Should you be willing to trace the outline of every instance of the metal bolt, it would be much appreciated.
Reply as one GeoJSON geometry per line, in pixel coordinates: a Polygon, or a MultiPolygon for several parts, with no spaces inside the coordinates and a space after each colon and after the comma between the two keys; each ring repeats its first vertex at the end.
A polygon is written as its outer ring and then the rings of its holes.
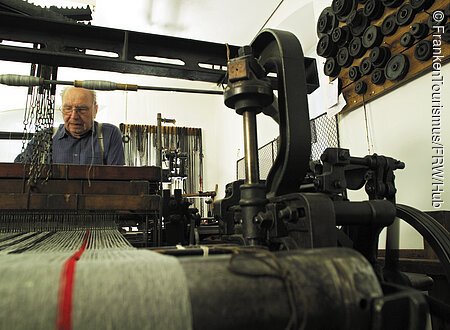
{"type": "Polygon", "coordinates": [[[253,218],[253,222],[254,224],[258,224],[262,223],[263,220],[261,216],[259,215],[258,215],[253,218]]]}
{"type": "Polygon", "coordinates": [[[288,222],[295,223],[297,222],[299,217],[297,209],[292,209],[292,208],[288,206],[278,212],[278,216],[279,218],[287,220],[288,222]]]}
{"type": "Polygon", "coordinates": [[[340,160],[347,160],[349,156],[349,154],[348,150],[340,150],[339,155],[340,156],[338,156],[340,160]]]}
{"type": "Polygon", "coordinates": [[[343,188],[342,185],[341,181],[337,180],[336,181],[335,180],[333,184],[334,186],[334,187],[339,189],[343,188]]]}
{"type": "Polygon", "coordinates": [[[316,188],[320,188],[321,186],[321,180],[316,178],[316,179],[313,180],[313,183],[316,188]]]}
{"type": "Polygon", "coordinates": [[[367,181],[373,179],[373,172],[371,171],[369,171],[364,175],[364,179],[367,181]]]}
{"type": "Polygon", "coordinates": [[[247,45],[247,46],[240,47],[238,50],[238,55],[241,56],[252,55],[253,53],[252,47],[247,45]]]}

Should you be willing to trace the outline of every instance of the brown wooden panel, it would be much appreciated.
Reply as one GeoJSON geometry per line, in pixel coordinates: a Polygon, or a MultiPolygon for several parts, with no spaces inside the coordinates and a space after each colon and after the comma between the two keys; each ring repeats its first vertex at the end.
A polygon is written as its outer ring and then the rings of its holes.
{"type": "MultiPolygon", "coordinates": [[[[361,107],[362,105],[380,97],[412,80],[417,78],[426,73],[431,71],[432,58],[428,61],[424,62],[419,61],[414,58],[414,51],[416,44],[420,41],[416,41],[410,48],[404,48],[400,43],[401,36],[410,29],[410,25],[399,27],[395,34],[391,36],[384,37],[382,46],[388,47],[391,51],[392,56],[398,54],[403,54],[407,56],[410,62],[410,68],[408,74],[402,81],[396,82],[386,81],[383,85],[379,86],[372,84],[368,75],[359,79],[363,81],[368,85],[368,89],[365,95],[357,95],[354,91],[355,82],[352,82],[348,77],[349,68],[342,68],[339,77],[342,81],[343,91],[343,95],[347,103],[342,112],[349,111],[361,107]]],[[[435,10],[445,9],[448,4],[448,0],[435,0],[433,6],[425,12],[421,12],[415,15],[413,23],[427,23],[429,17],[428,13],[432,13],[435,10]]],[[[381,27],[383,20],[388,16],[396,12],[399,8],[385,8],[383,16],[379,19],[371,22],[371,24],[381,27]]],[[[450,61],[450,44],[442,42],[442,52],[445,57],[442,61],[442,64],[446,62],[450,61]]],[[[370,55],[370,49],[360,58],[353,61],[352,66],[359,66],[362,60],[370,55]]],[[[425,39],[432,40],[433,31],[429,31],[429,36],[425,39]]],[[[364,4],[359,4],[357,8],[363,8],[364,4]]],[[[341,26],[346,24],[341,22],[340,25],[341,26]]]]}
{"type": "Polygon", "coordinates": [[[27,190],[35,194],[40,193],[50,194],[48,193],[56,194],[76,194],[82,193],[82,181],[76,180],[50,180],[42,184],[38,184],[32,187],[27,186],[27,190]]]}
{"type": "Polygon", "coordinates": [[[36,209],[62,210],[77,210],[78,206],[78,196],[80,195],[74,194],[30,194],[30,200],[29,209],[35,210],[36,209]]]}
{"type": "Polygon", "coordinates": [[[14,209],[27,210],[99,210],[117,211],[119,210],[130,211],[142,211],[159,210],[159,206],[160,196],[156,195],[137,195],[133,196],[125,195],[89,195],[67,194],[50,194],[0,193],[0,210],[10,210],[14,209]]]}
{"type": "Polygon", "coordinates": [[[104,210],[135,210],[140,211],[159,210],[159,205],[160,197],[156,195],[129,196],[127,195],[113,195],[109,196],[99,195],[84,195],[80,196],[79,203],[79,209],[104,210]]]}
{"type": "Polygon", "coordinates": [[[0,210],[13,209],[27,209],[28,201],[28,194],[3,193],[1,194],[0,195],[0,210]]]}
{"type": "Polygon", "coordinates": [[[148,181],[132,181],[128,182],[114,181],[90,181],[92,182],[83,181],[83,185],[82,194],[109,194],[132,195],[140,195],[149,194],[150,189],[150,185],[148,181]]]}
{"type": "MultiPolygon", "coordinates": [[[[159,181],[160,177],[160,168],[155,166],[133,167],[124,166],[88,165],[67,165],[57,164],[52,166],[52,179],[73,179],[106,180],[136,180],[159,181]]],[[[29,166],[24,164],[4,163],[0,163],[0,178],[27,178],[28,176],[29,166]]],[[[42,172],[46,174],[46,169],[42,172]]]]}
{"type": "MultiPolygon", "coordinates": [[[[344,111],[351,110],[359,107],[366,103],[382,96],[396,88],[400,87],[408,82],[413,80],[426,73],[431,71],[432,59],[426,62],[420,62],[414,58],[414,47],[410,47],[401,53],[407,56],[410,62],[410,68],[405,78],[401,81],[395,82],[387,80],[384,84],[380,86],[372,84],[369,76],[365,76],[359,79],[367,83],[368,89],[364,96],[356,94],[354,90],[355,82],[343,89],[343,95],[347,102],[347,106],[342,110],[344,111]]],[[[447,54],[444,62],[450,61],[450,44],[443,44],[442,50],[447,54]]],[[[432,36],[427,36],[426,40],[432,40],[432,36]]],[[[431,101],[431,84],[429,96],[431,101]]]]}
{"type": "Polygon", "coordinates": [[[22,193],[26,191],[28,189],[26,184],[26,180],[20,179],[2,179],[0,185],[0,192],[3,193],[22,193]]]}
{"type": "Polygon", "coordinates": [[[139,180],[158,181],[160,178],[160,168],[152,166],[138,167],[116,166],[104,166],[100,165],[96,166],[72,165],[65,165],[67,172],[66,176],[63,178],[76,179],[85,179],[89,178],[91,180],[139,180]]]}
{"type": "Polygon", "coordinates": [[[97,181],[77,180],[50,180],[45,183],[31,187],[27,185],[26,180],[22,179],[0,179],[0,193],[26,193],[30,190],[32,193],[61,194],[109,194],[136,195],[149,194],[150,190],[150,183],[147,181],[97,181]]]}
{"type": "Polygon", "coordinates": [[[0,194],[0,210],[16,209],[17,210],[44,210],[48,209],[73,210],[77,210],[77,194],[64,194],[53,195],[51,194],[39,194],[17,193],[12,193],[10,194],[0,194]]]}
{"type": "Polygon", "coordinates": [[[22,178],[26,177],[29,170],[29,168],[27,165],[10,163],[0,163],[0,178],[22,178]]]}

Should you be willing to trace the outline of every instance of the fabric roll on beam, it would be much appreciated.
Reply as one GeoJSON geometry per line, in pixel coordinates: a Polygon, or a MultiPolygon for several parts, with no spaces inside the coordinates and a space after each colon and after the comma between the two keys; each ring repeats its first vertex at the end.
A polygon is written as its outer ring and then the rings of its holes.
{"type": "Polygon", "coordinates": [[[92,229],[90,233],[85,250],[76,262],[74,273],[70,324],[61,325],[56,322],[61,318],[60,295],[61,283],[64,279],[64,265],[82,245],[86,230],[56,232],[42,240],[48,232],[26,233],[15,235],[4,233],[0,236],[0,329],[172,329],[190,329],[192,324],[188,291],[184,273],[177,259],[173,257],[163,256],[154,252],[131,248],[117,230],[92,229]]]}
{"type": "Polygon", "coordinates": [[[364,308],[383,295],[377,279],[370,264],[357,251],[340,248],[316,249],[274,254],[264,250],[233,248],[234,256],[186,257],[181,260],[146,250],[133,249],[115,228],[91,228],[85,223],[86,229],[63,231],[45,231],[0,233],[0,329],[192,329],[268,329],[301,328],[326,329],[331,323],[335,329],[361,329],[370,327],[370,309],[364,308]]]}

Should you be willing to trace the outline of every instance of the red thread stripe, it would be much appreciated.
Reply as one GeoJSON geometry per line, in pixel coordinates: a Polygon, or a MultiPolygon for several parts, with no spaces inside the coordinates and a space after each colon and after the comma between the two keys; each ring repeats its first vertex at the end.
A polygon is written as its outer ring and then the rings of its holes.
{"type": "Polygon", "coordinates": [[[73,289],[76,263],[80,258],[87,246],[88,241],[90,233],[87,229],[81,247],[68,259],[66,261],[63,267],[60,279],[59,295],[58,302],[57,325],[58,330],[72,330],[72,305],[73,289]]]}

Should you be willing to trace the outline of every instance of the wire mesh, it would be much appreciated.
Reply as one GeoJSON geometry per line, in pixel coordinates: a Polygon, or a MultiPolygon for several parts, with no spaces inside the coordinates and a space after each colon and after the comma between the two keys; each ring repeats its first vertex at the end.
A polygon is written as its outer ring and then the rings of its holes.
{"type": "Polygon", "coordinates": [[[325,114],[324,114],[310,121],[311,125],[311,132],[313,137],[311,147],[311,157],[313,161],[320,160],[320,157],[326,148],[332,147],[336,148],[339,147],[339,136],[337,119],[336,115],[330,118],[325,114]]]}
{"type": "MultiPolygon", "coordinates": [[[[336,116],[330,118],[325,114],[324,114],[311,120],[310,119],[311,135],[311,160],[315,161],[320,160],[320,157],[326,148],[333,147],[339,147],[339,138],[337,120],[336,116]]],[[[275,139],[258,149],[260,179],[265,180],[276,158],[278,150],[278,139],[275,139]]],[[[244,158],[240,158],[237,162],[236,172],[238,180],[245,178],[245,165],[244,158]]]]}

